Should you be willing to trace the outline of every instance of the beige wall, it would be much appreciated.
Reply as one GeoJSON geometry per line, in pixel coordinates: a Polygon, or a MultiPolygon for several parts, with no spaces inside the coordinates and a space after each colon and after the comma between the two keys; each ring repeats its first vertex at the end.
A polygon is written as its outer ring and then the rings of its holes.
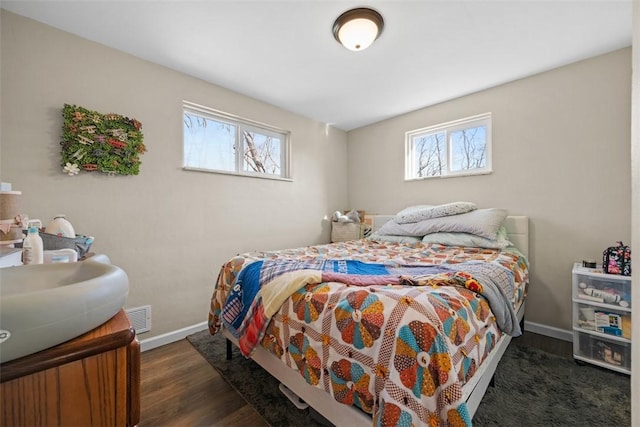
{"type": "Polygon", "coordinates": [[[368,212],[393,213],[411,204],[441,203],[462,200],[475,202],[481,207],[503,207],[512,214],[530,216],[530,237],[531,283],[526,316],[528,321],[567,330],[571,329],[571,268],[574,260],[600,259],[603,249],[614,244],[616,240],[630,241],[630,117],[631,49],[627,48],[605,55],[577,63],[377,123],[348,133],[349,205],[368,212]],[[479,114],[492,111],[493,151],[493,173],[489,175],[404,182],[404,133],[410,130],[479,114]]]}
{"type": "Polygon", "coordinates": [[[22,192],[22,210],[32,218],[50,219],[55,213],[65,213],[78,232],[95,236],[94,251],[105,253],[128,273],[131,286],[127,307],[152,304],[153,330],[140,338],[147,338],[205,321],[216,275],[222,263],[238,252],[260,249],[273,249],[328,242],[328,224],[322,218],[346,206],[346,134],[322,124],[69,34],[2,10],[1,15],[1,146],[0,178],[22,192]],[[292,183],[182,170],[182,99],[292,131],[292,183]],[[65,102],[106,113],[111,112],[135,118],[142,122],[145,143],[149,151],[143,155],[140,175],[110,177],[94,172],[71,177],[61,173],[59,150],[62,123],[61,110],[65,102]]]}

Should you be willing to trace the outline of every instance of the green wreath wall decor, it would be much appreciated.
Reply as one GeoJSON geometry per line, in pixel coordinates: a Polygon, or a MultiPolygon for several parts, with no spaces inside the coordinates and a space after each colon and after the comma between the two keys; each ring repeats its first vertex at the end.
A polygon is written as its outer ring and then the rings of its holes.
{"type": "Polygon", "coordinates": [[[140,166],[140,156],[147,150],[143,142],[142,124],[134,119],[115,114],[103,114],[73,105],[65,104],[62,111],[63,119],[61,161],[63,172],[71,176],[78,174],[80,170],[89,171],[97,171],[113,175],[138,175],[140,166]]]}

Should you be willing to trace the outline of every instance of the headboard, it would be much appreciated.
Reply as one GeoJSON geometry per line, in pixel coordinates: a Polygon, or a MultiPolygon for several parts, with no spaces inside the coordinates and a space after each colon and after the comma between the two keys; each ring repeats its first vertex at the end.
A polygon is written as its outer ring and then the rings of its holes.
{"type": "MultiPolygon", "coordinates": [[[[517,248],[528,258],[529,252],[529,225],[527,216],[507,216],[507,217],[504,223],[509,239],[514,245],[517,248]]],[[[395,217],[395,215],[366,215],[372,218],[372,231],[375,232],[385,223],[395,217]]]]}

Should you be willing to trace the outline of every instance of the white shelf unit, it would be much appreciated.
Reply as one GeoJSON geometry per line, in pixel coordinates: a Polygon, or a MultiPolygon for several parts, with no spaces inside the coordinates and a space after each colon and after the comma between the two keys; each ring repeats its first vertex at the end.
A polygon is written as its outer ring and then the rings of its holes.
{"type": "Polygon", "coordinates": [[[572,272],[573,330],[573,354],[576,361],[581,361],[631,375],[631,276],[605,274],[600,267],[596,268],[583,267],[581,263],[575,263],[572,272]]]}

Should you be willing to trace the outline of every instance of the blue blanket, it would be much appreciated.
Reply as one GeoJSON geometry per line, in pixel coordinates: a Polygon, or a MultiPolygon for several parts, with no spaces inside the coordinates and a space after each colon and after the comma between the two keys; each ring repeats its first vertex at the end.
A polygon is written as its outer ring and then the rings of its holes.
{"type": "Polygon", "coordinates": [[[288,272],[305,269],[323,271],[323,281],[337,281],[351,285],[360,286],[386,284],[400,284],[402,276],[408,276],[435,274],[449,270],[441,266],[390,266],[374,263],[367,263],[355,260],[320,260],[306,261],[284,260],[259,260],[249,264],[241,270],[231,291],[222,312],[222,319],[225,326],[236,338],[240,337],[244,320],[249,312],[251,306],[261,288],[275,278],[288,272]]]}

